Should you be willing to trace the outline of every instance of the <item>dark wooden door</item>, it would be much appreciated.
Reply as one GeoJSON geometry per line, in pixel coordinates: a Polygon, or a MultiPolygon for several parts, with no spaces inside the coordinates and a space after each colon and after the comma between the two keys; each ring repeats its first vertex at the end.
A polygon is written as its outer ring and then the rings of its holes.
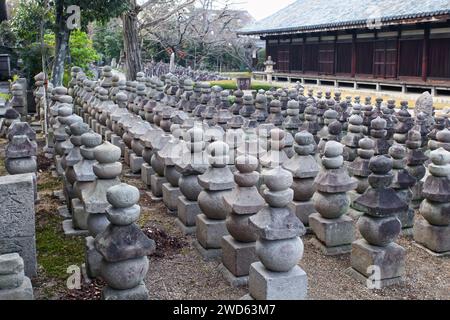
{"type": "Polygon", "coordinates": [[[321,44],[319,47],[319,73],[322,74],[329,75],[333,75],[334,73],[334,60],[335,56],[334,51],[334,44],[321,44]]]}
{"type": "Polygon", "coordinates": [[[408,77],[421,77],[422,73],[423,42],[423,40],[402,40],[400,46],[399,72],[399,76],[408,77]]]}
{"type": "Polygon", "coordinates": [[[397,42],[394,40],[390,40],[386,41],[384,40],[375,42],[374,47],[374,68],[373,66],[374,73],[374,77],[379,78],[396,78],[397,52],[397,42]]]}
{"type": "Polygon", "coordinates": [[[373,76],[373,70],[374,58],[373,60],[374,52],[374,46],[372,41],[368,41],[366,42],[358,42],[356,46],[356,73],[359,75],[366,75],[373,76]]]}
{"type": "Polygon", "coordinates": [[[317,44],[306,44],[304,48],[304,58],[303,56],[304,62],[304,71],[307,72],[317,72],[319,71],[318,62],[319,61],[318,57],[319,49],[319,45],[317,44]]]}
{"type": "Polygon", "coordinates": [[[290,48],[290,53],[289,57],[290,63],[290,71],[293,72],[299,72],[303,71],[302,64],[303,66],[303,46],[301,45],[292,45],[290,48]]]}
{"type": "Polygon", "coordinates": [[[442,39],[434,39],[430,40],[429,58],[428,65],[428,75],[433,78],[450,79],[450,38],[444,38],[442,39]]]}
{"type": "Polygon", "coordinates": [[[344,74],[349,75],[351,74],[352,54],[352,43],[339,43],[337,44],[336,45],[336,73],[339,74],[344,74]]]}
{"type": "Polygon", "coordinates": [[[276,69],[280,72],[289,72],[289,50],[287,49],[281,49],[281,47],[278,51],[278,60],[277,58],[278,69],[276,69]]]}

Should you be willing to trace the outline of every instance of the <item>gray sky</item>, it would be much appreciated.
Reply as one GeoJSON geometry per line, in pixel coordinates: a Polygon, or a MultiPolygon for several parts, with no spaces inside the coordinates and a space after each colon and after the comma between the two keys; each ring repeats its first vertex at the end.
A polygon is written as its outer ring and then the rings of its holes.
{"type": "Polygon", "coordinates": [[[235,0],[236,5],[235,6],[236,9],[244,9],[248,11],[256,20],[260,20],[282,9],[297,0],[235,0]]]}

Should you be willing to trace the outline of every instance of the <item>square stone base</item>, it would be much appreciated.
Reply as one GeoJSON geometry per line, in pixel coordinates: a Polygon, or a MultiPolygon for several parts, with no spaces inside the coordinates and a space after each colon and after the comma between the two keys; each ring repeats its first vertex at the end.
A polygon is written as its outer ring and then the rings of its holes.
{"type": "Polygon", "coordinates": [[[206,249],[197,241],[199,240],[193,240],[192,244],[194,247],[205,261],[216,260],[220,259],[222,254],[222,250],[220,249],[206,249]]]}
{"type": "Polygon", "coordinates": [[[28,236],[8,238],[1,238],[4,235],[0,234],[0,254],[17,253],[23,258],[24,262],[25,275],[30,278],[36,277],[37,272],[37,267],[36,244],[36,240],[35,236],[28,236]]]}
{"type": "Polygon", "coordinates": [[[65,220],[62,222],[62,226],[65,236],[69,237],[86,236],[89,234],[88,230],[83,230],[75,229],[73,223],[72,219],[67,219],[69,220],[65,220]]]}
{"type": "Polygon", "coordinates": [[[0,301],[9,300],[34,300],[33,290],[31,282],[29,278],[25,276],[23,283],[19,287],[12,289],[4,289],[0,290],[0,301]]]}
{"type": "Polygon", "coordinates": [[[64,205],[57,208],[57,210],[59,215],[64,218],[71,218],[72,216],[69,211],[69,210],[66,205],[64,205]]]}
{"type": "Polygon", "coordinates": [[[141,167],[141,179],[146,186],[151,186],[151,176],[155,173],[153,169],[148,163],[144,162],[141,167]]]}
{"type": "Polygon", "coordinates": [[[124,151],[124,156],[123,154],[124,162],[126,165],[130,166],[130,156],[133,152],[133,151],[129,149],[129,148],[125,146],[124,151]]]}
{"type": "Polygon", "coordinates": [[[138,156],[134,153],[132,153],[130,154],[129,165],[132,173],[137,174],[139,174],[141,171],[141,167],[144,162],[144,161],[143,157],[138,156]]]}
{"type": "Polygon", "coordinates": [[[152,192],[150,191],[146,192],[146,193],[148,196],[152,201],[153,202],[160,202],[162,201],[162,197],[158,197],[154,196],[152,192]]]}
{"type": "Polygon", "coordinates": [[[421,218],[416,221],[414,225],[413,232],[414,240],[426,248],[438,254],[448,253],[450,250],[450,226],[436,226],[429,224],[425,219],[421,218]]]}
{"type": "Polygon", "coordinates": [[[165,183],[167,183],[167,179],[158,175],[155,174],[151,176],[151,190],[153,195],[158,198],[162,198],[163,196],[162,189],[162,185],[165,183]]]}
{"type": "Polygon", "coordinates": [[[233,287],[240,287],[248,285],[248,274],[247,276],[243,276],[237,277],[230,272],[223,264],[219,264],[219,269],[226,281],[233,287]]]}
{"type": "Polygon", "coordinates": [[[346,246],[351,245],[354,239],[354,235],[355,229],[353,219],[345,215],[337,219],[326,219],[322,217],[319,213],[312,213],[309,218],[309,223],[317,238],[327,247],[335,247],[346,246]]]}
{"type": "Polygon", "coordinates": [[[62,176],[64,173],[64,171],[61,164],[62,158],[58,155],[56,155],[55,158],[55,166],[56,172],[58,176],[62,176]]]}
{"type": "Polygon", "coordinates": [[[304,225],[305,227],[310,225],[309,224],[309,217],[311,214],[316,212],[312,201],[300,202],[296,201],[292,201],[288,206],[291,210],[293,210],[296,215],[301,221],[304,225]]]}
{"type": "Polygon", "coordinates": [[[197,233],[196,232],[196,226],[190,226],[190,227],[185,225],[179,218],[176,218],[175,223],[180,230],[182,231],[183,235],[188,235],[197,233]]]}
{"type": "Polygon", "coordinates": [[[103,289],[102,294],[102,299],[105,300],[148,300],[149,298],[148,291],[144,283],[141,283],[140,285],[134,288],[125,290],[117,290],[107,286],[103,289]]]}
{"type": "Polygon", "coordinates": [[[400,221],[402,225],[402,229],[410,229],[414,226],[414,222],[415,214],[414,209],[410,208],[407,209],[409,210],[406,210],[397,214],[397,216],[400,221]]]}
{"type": "Polygon", "coordinates": [[[288,272],[273,272],[266,269],[261,262],[255,262],[250,266],[249,283],[249,292],[252,297],[257,300],[304,300],[307,296],[307,274],[298,266],[296,266],[288,272]]]}
{"type": "Polygon", "coordinates": [[[85,238],[85,258],[86,272],[89,278],[93,279],[98,277],[100,274],[100,269],[102,258],[101,254],[96,250],[94,243],[94,237],[90,236],[85,238]]]}
{"type": "Polygon", "coordinates": [[[340,246],[328,247],[321,242],[321,241],[316,238],[311,238],[310,242],[313,246],[317,248],[325,255],[330,256],[337,255],[346,254],[351,252],[351,244],[342,245],[340,246]]]}
{"type": "Polygon", "coordinates": [[[112,144],[120,148],[120,143],[122,140],[120,136],[119,138],[119,136],[115,134],[111,134],[111,140],[110,140],[112,144]]]}
{"type": "Polygon", "coordinates": [[[383,279],[376,281],[367,277],[351,267],[347,269],[346,268],[345,273],[362,284],[366,286],[370,289],[380,289],[401,283],[405,281],[405,277],[398,277],[390,279],[383,279]]]}
{"type": "Polygon", "coordinates": [[[182,194],[179,187],[174,187],[169,183],[164,183],[162,186],[163,201],[166,206],[170,211],[175,212],[177,211],[178,207],[178,199],[182,194]]]}
{"type": "Polygon", "coordinates": [[[380,247],[371,245],[363,239],[361,239],[352,243],[351,263],[351,267],[366,277],[376,277],[375,272],[379,271],[377,280],[385,280],[403,277],[405,274],[405,264],[406,250],[396,243],[392,243],[385,247],[380,247]],[[373,269],[374,265],[377,269],[373,269]]]}
{"type": "Polygon", "coordinates": [[[248,276],[250,267],[251,264],[259,260],[256,254],[255,242],[248,243],[244,243],[236,241],[232,236],[228,235],[223,237],[222,242],[222,262],[225,267],[236,277],[248,276]]]}
{"type": "Polygon", "coordinates": [[[89,215],[84,209],[84,207],[82,203],[78,198],[74,198],[73,200],[72,198],[72,209],[73,213],[72,216],[73,226],[77,229],[82,230],[86,230],[88,229],[87,220],[89,215]]]}
{"type": "Polygon", "coordinates": [[[99,134],[107,140],[106,135],[107,127],[103,125],[99,124],[99,134]]]}
{"type": "Polygon", "coordinates": [[[178,197],[177,210],[178,218],[183,225],[187,227],[195,227],[196,225],[196,219],[197,215],[202,213],[197,201],[191,201],[187,200],[185,196],[182,195],[178,197]]]}
{"type": "Polygon", "coordinates": [[[111,130],[107,129],[106,128],[105,133],[104,137],[105,135],[105,140],[111,142],[111,138],[112,134],[113,134],[111,130]]]}
{"type": "Polygon", "coordinates": [[[222,242],[222,238],[227,235],[228,235],[228,231],[226,227],[226,220],[213,220],[206,217],[208,216],[201,214],[196,216],[196,227],[197,225],[196,235],[198,242],[206,249],[221,249],[222,242]]]}

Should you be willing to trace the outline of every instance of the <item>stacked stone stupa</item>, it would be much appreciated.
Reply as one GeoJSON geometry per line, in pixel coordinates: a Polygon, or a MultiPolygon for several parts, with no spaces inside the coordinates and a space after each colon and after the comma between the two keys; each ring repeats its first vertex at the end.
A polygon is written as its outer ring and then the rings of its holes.
{"type": "Polygon", "coordinates": [[[369,179],[370,187],[364,194],[355,200],[358,206],[364,209],[364,215],[358,219],[358,228],[363,238],[353,242],[351,256],[351,274],[357,278],[363,280],[364,284],[370,281],[374,289],[392,285],[402,281],[405,274],[405,260],[406,250],[394,242],[400,233],[401,223],[397,216],[398,212],[406,210],[408,205],[400,199],[390,186],[393,178],[392,170],[393,166],[393,160],[386,156],[375,156],[370,161],[369,167],[372,172],[369,179]]]}
{"type": "Polygon", "coordinates": [[[264,174],[264,180],[268,188],[264,191],[264,197],[268,205],[263,208],[255,215],[250,218],[250,224],[255,230],[257,235],[256,252],[260,262],[256,262],[251,265],[249,273],[249,299],[264,300],[296,300],[305,299],[307,295],[307,275],[298,265],[303,255],[304,246],[300,236],[304,235],[305,231],[304,227],[293,211],[288,208],[288,204],[293,200],[293,191],[290,187],[293,181],[291,174],[280,166],[264,174]]]}
{"type": "Polygon", "coordinates": [[[423,185],[422,193],[425,198],[421,204],[419,210],[421,218],[416,220],[413,231],[414,240],[429,252],[435,255],[450,255],[450,217],[449,213],[450,203],[450,153],[442,148],[430,152],[431,163],[428,167],[430,174],[426,179],[423,185]]]}
{"type": "Polygon", "coordinates": [[[315,159],[311,154],[314,154],[316,147],[314,137],[308,131],[301,131],[295,135],[295,142],[294,149],[296,154],[282,165],[284,169],[290,171],[293,176],[293,182],[291,188],[294,192],[293,200],[289,205],[289,207],[296,215],[305,226],[309,226],[309,215],[315,212],[314,206],[311,199],[315,191],[314,180],[319,172],[319,167],[315,159]]]}
{"type": "Polygon", "coordinates": [[[343,153],[343,145],[335,141],[329,141],[325,146],[322,162],[323,168],[316,178],[315,183],[316,191],[313,197],[314,208],[318,211],[309,216],[309,224],[317,238],[313,242],[325,255],[335,255],[350,252],[351,248],[351,244],[354,239],[354,231],[353,220],[347,214],[351,202],[348,192],[356,188],[358,182],[348,175],[347,170],[344,166],[343,153]]]}
{"type": "Polygon", "coordinates": [[[223,272],[227,280],[234,286],[238,286],[247,284],[250,265],[258,260],[255,247],[256,235],[249,225],[249,219],[261,209],[266,203],[259,193],[256,187],[259,179],[259,173],[255,171],[258,167],[258,160],[252,156],[241,156],[236,158],[236,165],[237,172],[234,173],[234,179],[237,185],[232,191],[224,196],[224,201],[228,214],[226,224],[229,235],[223,237],[222,242],[222,254],[223,272]]]}
{"type": "Polygon", "coordinates": [[[195,243],[196,247],[205,259],[211,259],[218,258],[222,255],[221,244],[223,236],[227,235],[226,221],[227,213],[223,197],[230,192],[235,185],[233,175],[228,166],[229,158],[229,148],[227,144],[221,141],[217,141],[210,144],[208,147],[209,160],[210,166],[204,174],[198,176],[198,181],[200,185],[204,190],[198,195],[198,203],[202,213],[196,216],[196,231],[197,241],[195,243]]]}
{"type": "Polygon", "coordinates": [[[156,247],[155,242],[147,237],[136,224],[140,214],[140,206],[137,204],[139,200],[139,190],[132,186],[125,184],[119,184],[108,189],[107,194],[107,199],[110,204],[106,210],[106,216],[110,223],[106,230],[99,234],[95,241],[95,247],[102,257],[100,269],[100,275],[107,285],[102,292],[102,298],[105,300],[148,300],[148,291],[144,283],[149,267],[149,262],[147,256],[153,253],[156,247]]]}

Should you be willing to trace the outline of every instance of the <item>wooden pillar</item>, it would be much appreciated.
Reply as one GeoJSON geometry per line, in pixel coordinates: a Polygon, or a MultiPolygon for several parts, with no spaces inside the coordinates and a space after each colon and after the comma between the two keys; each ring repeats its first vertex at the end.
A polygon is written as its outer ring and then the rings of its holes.
{"type": "Polygon", "coordinates": [[[401,40],[400,42],[401,36],[401,28],[399,28],[397,38],[397,53],[396,70],[396,79],[399,79],[400,75],[400,65],[401,47],[401,40]]]}
{"type": "Polygon", "coordinates": [[[351,77],[353,77],[353,79],[356,75],[356,35],[354,32],[352,35],[352,49],[351,66],[351,77]]]}
{"type": "Polygon", "coordinates": [[[423,48],[422,67],[422,79],[425,83],[427,81],[428,69],[429,49],[430,30],[430,26],[426,24],[425,28],[425,32],[423,44],[423,48]]]}
{"type": "Polygon", "coordinates": [[[306,40],[306,36],[303,37],[302,52],[302,72],[304,75],[305,71],[305,54],[306,50],[305,52],[306,40]]]}

